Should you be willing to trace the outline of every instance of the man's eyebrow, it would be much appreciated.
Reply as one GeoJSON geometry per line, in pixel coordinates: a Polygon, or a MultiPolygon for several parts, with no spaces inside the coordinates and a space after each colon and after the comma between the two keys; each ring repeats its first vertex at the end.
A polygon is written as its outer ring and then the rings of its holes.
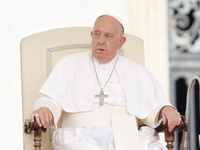
{"type": "Polygon", "coordinates": [[[99,30],[95,30],[94,32],[101,32],[99,30]]]}
{"type": "MultiPolygon", "coordinates": [[[[101,32],[100,30],[95,30],[94,33],[98,32],[102,33],[101,32]]],[[[109,35],[107,34],[112,35],[114,35],[112,33],[108,32],[106,33],[105,34],[109,35]]]]}
{"type": "Polygon", "coordinates": [[[112,33],[107,32],[107,33],[104,34],[111,34],[112,36],[112,33]]]}

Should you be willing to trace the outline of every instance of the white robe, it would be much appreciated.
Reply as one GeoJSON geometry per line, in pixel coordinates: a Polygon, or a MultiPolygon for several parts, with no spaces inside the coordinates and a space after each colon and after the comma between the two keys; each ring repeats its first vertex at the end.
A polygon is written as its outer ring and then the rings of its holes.
{"type": "MultiPolygon", "coordinates": [[[[56,66],[54,70],[40,91],[43,94],[54,99],[57,103],[63,107],[64,111],[69,112],[75,112],[90,111],[93,109],[88,106],[91,106],[94,100],[94,93],[99,90],[96,83],[96,88],[95,86],[96,80],[91,60],[91,52],[86,52],[74,55],[63,58],[56,66]],[[89,99],[92,94],[92,101],[89,99]],[[73,72],[76,77],[74,79],[73,72]],[[59,89],[59,93],[57,90],[54,89],[59,89]],[[86,102],[87,105],[83,104],[86,102]]],[[[141,66],[125,58],[120,56],[116,67],[116,71],[113,76],[117,74],[118,77],[122,86],[123,87],[116,89],[123,92],[122,96],[117,96],[122,98],[113,101],[114,97],[109,103],[109,99],[105,99],[108,104],[125,106],[127,101],[128,112],[137,117],[143,119],[147,117],[154,110],[159,108],[159,109],[165,105],[170,105],[169,101],[166,98],[162,91],[153,77],[148,71],[141,66]],[[120,99],[124,99],[126,100],[120,102],[120,99]],[[139,92],[145,93],[140,95],[139,92]],[[126,80],[129,78],[131,80],[126,80]],[[148,106],[146,108],[143,106],[148,106]],[[138,84],[141,83],[142,85],[138,84]]],[[[70,150],[73,150],[74,145],[76,145],[77,141],[82,141],[86,140],[95,145],[95,141],[91,138],[85,137],[89,133],[91,129],[84,129],[76,128],[78,129],[72,130],[67,129],[61,130],[57,130],[54,134],[58,135],[55,137],[60,137],[59,133],[60,134],[66,133],[65,138],[66,138],[67,133],[71,133],[76,131],[76,134],[81,133],[80,135],[73,139],[69,145],[71,145],[70,150]],[[84,139],[81,135],[84,135],[85,138],[84,139]],[[76,142],[72,142],[74,140],[76,142]]],[[[113,134],[109,128],[96,127],[92,128],[92,132],[97,140],[98,136],[95,136],[95,132],[99,136],[102,132],[102,135],[109,133],[110,136],[106,136],[108,139],[104,138],[104,141],[112,141],[113,134]]],[[[79,144],[83,150],[84,145],[88,150],[87,142],[83,142],[83,146],[79,144]]],[[[97,150],[98,146],[96,144],[96,149],[91,145],[91,149],[97,150]]],[[[110,146],[109,150],[114,149],[110,146]]],[[[151,136],[155,134],[153,131],[151,136]]],[[[68,144],[70,141],[68,137],[68,144]]],[[[60,142],[59,145],[63,145],[60,142]]],[[[61,149],[62,146],[57,149],[61,149]]],[[[98,71],[98,66],[96,66],[98,71]]],[[[108,93],[110,96],[112,95],[108,93]]]]}
{"type": "MultiPolygon", "coordinates": [[[[62,106],[64,111],[69,112],[74,112],[91,111],[93,107],[93,100],[95,85],[96,81],[97,81],[93,67],[91,55],[90,51],[75,54],[62,58],[55,67],[42,87],[40,93],[49,97],[55,100],[62,106]]],[[[127,108],[129,113],[143,119],[147,117],[151,113],[153,109],[159,106],[171,105],[169,101],[166,97],[159,85],[151,73],[146,69],[142,66],[120,55],[116,67],[116,71],[118,75],[121,84],[126,96],[127,104],[127,108]]]]}

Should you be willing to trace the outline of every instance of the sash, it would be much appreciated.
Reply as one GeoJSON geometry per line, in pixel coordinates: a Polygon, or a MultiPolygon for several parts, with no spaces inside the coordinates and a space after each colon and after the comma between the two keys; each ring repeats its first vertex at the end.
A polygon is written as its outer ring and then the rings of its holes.
{"type": "Polygon", "coordinates": [[[70,113],[64,112],[63,115],[63,121],[62,128],[72,128],[70,127],[77,128],[81,127],[79,128],[85,127],[90,128],[98,126],[105,126],[112,127],[113,129],[114,139],[116,150],[140,150],[140,144],[137,124],[135,116],[131,115],[128,112],[126,107],[124,106],[116,106],[105,104],[103,106],[98,103],[94,103],[93,111],[74,113],[70,113]]]}

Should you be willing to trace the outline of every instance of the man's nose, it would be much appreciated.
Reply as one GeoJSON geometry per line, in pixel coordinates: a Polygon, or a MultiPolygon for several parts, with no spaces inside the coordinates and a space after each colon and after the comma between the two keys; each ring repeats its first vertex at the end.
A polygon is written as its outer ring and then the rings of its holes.
{"type": "Polygon", "coordinates": [[[100,36],[98,40],[98,43],[101,44],[105,44],[105,36],[100,36]]]}

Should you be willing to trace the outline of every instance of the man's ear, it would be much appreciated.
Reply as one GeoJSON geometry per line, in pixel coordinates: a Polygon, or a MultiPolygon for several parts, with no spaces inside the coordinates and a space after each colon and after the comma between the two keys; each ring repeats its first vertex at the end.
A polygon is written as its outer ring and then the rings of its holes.
{"type": "Polygon", "coordinates": [[[122,36],[120,40],[120,43],[118,49],[120,49],[126,41],[126,37],[124,36],[122,36]]]}
{"type": "Polygon", "coordinates": [[[91,31],[91,38],[93,35],[93,31],[91,31]]]}

